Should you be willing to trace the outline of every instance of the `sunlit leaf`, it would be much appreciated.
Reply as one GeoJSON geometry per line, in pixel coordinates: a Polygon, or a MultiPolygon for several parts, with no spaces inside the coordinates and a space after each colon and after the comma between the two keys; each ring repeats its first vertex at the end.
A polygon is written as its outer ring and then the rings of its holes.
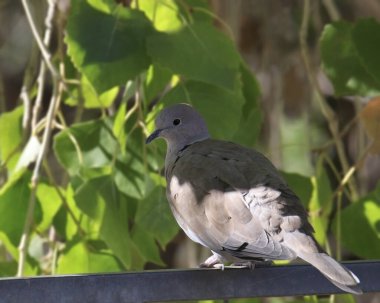
{"type": "Polygon", "coordinates": [[[84,183],[77,191],[75,195],[75,199],[79,208],[97,224],[99,225],[99,236],[123,263],[127,269],[131,266],[130,246],[131,239],[130,239],[128,223],[128,209],[127,200],[124,194],[119,191],[110,176],[106,176],[90,180],[84,183]]]}
{"type": "Polygon", "coordinates": [[[65,101],[66,104],[72,106],[78,106],[83,101],[83,108],[106,108],[112,105],[119,91],[119,87],[114,87],[100,94],[98,94],[92,85],[87,79],[84,75],[82,75],[80,88],[76,89],[72,93],[65,101]],[[78,98],[83,98],[82,101],[78,98]],[[80,89],[80,94],[78,93],[80,89]]]}
{"type": "MultiPolygon", "coordinates": [[[[26,172],[20,172],[12,176],[4,186],[0,189],[0,239],[5,245],[8,251],[17,259],[17,248],[19,244],[23,230],[30,196],[30,190],[29,186],[30,178],[30,173],[26,172]]],[[[41,209],[39,203],[36,203],[34,215],[34,221],[38,224],[41,220],[41,209]]]]}
{"type": "Polygon", "coordinates": [[[144,11],[147,16],[152,22],[155,28],[160,31],[168,32],[177,30],[181,28],[182,24],[179,14],[179,10],[177,1],[171,0],[162,0],[158,1],[144,0],[138,0],[139,8],[140,10],[144,11]]]}
{"type": "Polygon", "coordinates": [[[79,123],[61,132],[54,137],[54,150],[58,160],[72,176],[73,175],[80,173],[82,169],[101,168],[111,163],[112,159],[117,151],[117,142],[113,134],[112,127],[104,120],[94,120],[89,122],[79,123]]]}
{"type": "Polygon", "coordinates": [[[75,244],[68,245],[68,249],[65,250],[59,258],[58,263],[57,270],[57,274],[89,273],[116,272],[121,270],[120,265],[116,258],[108,251],[95,252],[91,250],[91,248],[89,244],[85,242],[79,242],[75,244]]]}
{"type": "Polygon", "coordinates": [[[326,238],[326,234],[328,226],[329,221],[329,217],[331,213],[333,205],[333,194],[328,176],[324,167],[324,163],[321,158],[319,158],[316,167],[316,174],[311,179],[313,186],[313,190],[311,198],[309,205],[309,219],[311,223],[315,230],[315,237],[318,242],[322,245],[324,245],[326,238]]]}
{"type": "MultiPolygon", "coordinates": [[[[367,259],[379,259],[380,257],[380,186],[378,186],[377,190],[369,194],[365,197],[347,207],[342,211],[340,220],[341,224],[341,239],[343,246],[353,253],[362,258],[367,259]]],[[[338,222],[337,216],[334,221],[334,230],[336,230],[338,222]]]]}
{"type": "Polygon", "coordinates": [[[145,98],[148,103],[150,102],[161,93],[162,93],[165,87],[167,86],[172,75],[170,71],[164,68],[163,68],[156,64],[154,64],[149,67],[144,84],[144,88],[145,98]]]}
{"type": "Polygon", "coordinates": [[[19,151],[15,149],[21,144],[22,136],[22,127],[21,127],[23,111],[23,107],[20,106],[10,112],[2,113],[0,116],[0,162],[9,161],[7,167],[11,170],[16,164],[19,153],[19,151]]]}
{"type": "Polygon", "coordinates": [[[50,226],[54,217],[58,211],[62,204],[61,198],[58,194],[57,189],[52,186],[45,183],[39,183],[37,188],[36,195],[40,203],[42,211],[42,220],[37,227],[39,232],[43,232],[50,226]]]}
{"type": "Polygon", "coordinates": [[[159,241],[160,245],[164,248],[167,244],[175,235],[179,229],[178,225],[175,220],[170,209],[164,193],[164,189],[161,187],[156,187],[150,194],[149,196],[139,202],[138,208],[136,216],[136,224],[141,228],[150,233],[159,241]]]}
{"type": "Polygon", "coordinates": [[[78,235],[83,236],[87,233],[88,234],[97,234],[100,228],[86,216],[83,216],[82,210],[78,208],[74,199],[74,190],[70,184],[65,191],[65,197],[67,205],[60,208],[55,215],[53,219],[53,224],[58,235],[63,239],[67,241],[70,241],[77,237],[78,235]]]}

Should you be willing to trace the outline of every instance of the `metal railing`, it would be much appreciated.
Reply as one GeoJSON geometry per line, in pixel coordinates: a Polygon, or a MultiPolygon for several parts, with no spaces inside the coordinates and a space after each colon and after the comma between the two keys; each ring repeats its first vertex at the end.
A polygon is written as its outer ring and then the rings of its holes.
{"type": "MultiPolygon", "coordinates": [[[[153,302],[191,300],[222,299],[285,296],[293,296],[317,294],[322,295],[343,293],[342,291],[334,286],[314,268],[309,265],[289,265],[281,266],[258,267],[253,270],[245,269],[225,269],[224,271],[215,269],[164,270],[109,274],[50,276],[23,278],[6,278],[0,279],[0,303],[20,303],[24,302],[33,303],[100,303],[153,302]]],[[[365,261],[344,263],[350,269],[360,278],[363,292],[380,292],[380,261],[365,261]]]]}

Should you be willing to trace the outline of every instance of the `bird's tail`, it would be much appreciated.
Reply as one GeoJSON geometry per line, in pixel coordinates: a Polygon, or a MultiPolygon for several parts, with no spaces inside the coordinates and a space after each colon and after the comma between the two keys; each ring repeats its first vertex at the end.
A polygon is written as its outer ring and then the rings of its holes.
{"type": "Polygon", "coordinates": [[[356,275],[352,272],[346,268],[324,252],[314,252],[310,253],[298,253],[298,256],[308,262],[315,267],[329,280],[335,285],[339,288],[347,292],[355,294],[361,294],[363,293],[359,285],[360,281],[356,275]]]}

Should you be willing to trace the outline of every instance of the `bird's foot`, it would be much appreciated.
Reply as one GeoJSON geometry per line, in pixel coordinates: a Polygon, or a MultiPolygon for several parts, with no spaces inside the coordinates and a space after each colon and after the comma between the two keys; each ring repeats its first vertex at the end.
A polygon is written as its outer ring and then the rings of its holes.
{"type": "Polygon", "coordinates": [[[223,271],[225,271],[223,270],[227,267],[222,263],[217,263],[213,265],[213,268],[219,269],[223,271]]]}
{"type": "Polygon", "coordinates": [[[250,261],[246,261],[248,262],[235,262],[230,265],[229,268],[236,268],[238,269],[245,268],[253,270],[255,268],[256,264],[257,263],[250,261]]]}
{"type": "Polygon", "coordinates": [[[256,261],[249,261],[235,262],[231,264],[228,268],[247,268],[252,270],[257,267],[264,267],[272,265],[274,263],[271,261],[258,261],[254,260],[256,261]]]}
{"type": "Polygon", "coordinates": [[[202,263],[199,266],[202,268],[215,268],[219,269],[224,270],[225,267],[223,261],[222,263],[221,258],[219,255],[215,254],[214,254],[211,256],[202,263]]]}

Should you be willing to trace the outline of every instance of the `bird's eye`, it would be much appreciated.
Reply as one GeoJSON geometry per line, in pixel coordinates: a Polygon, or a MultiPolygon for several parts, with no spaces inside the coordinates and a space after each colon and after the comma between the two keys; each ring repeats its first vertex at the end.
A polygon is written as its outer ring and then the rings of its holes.
{"type": "Polygon", "coordinates": [[[173,121],[173,125],[176,126],[180,124],[181,122],[181,120],[179,119],[174,119],[173,121]]]}

